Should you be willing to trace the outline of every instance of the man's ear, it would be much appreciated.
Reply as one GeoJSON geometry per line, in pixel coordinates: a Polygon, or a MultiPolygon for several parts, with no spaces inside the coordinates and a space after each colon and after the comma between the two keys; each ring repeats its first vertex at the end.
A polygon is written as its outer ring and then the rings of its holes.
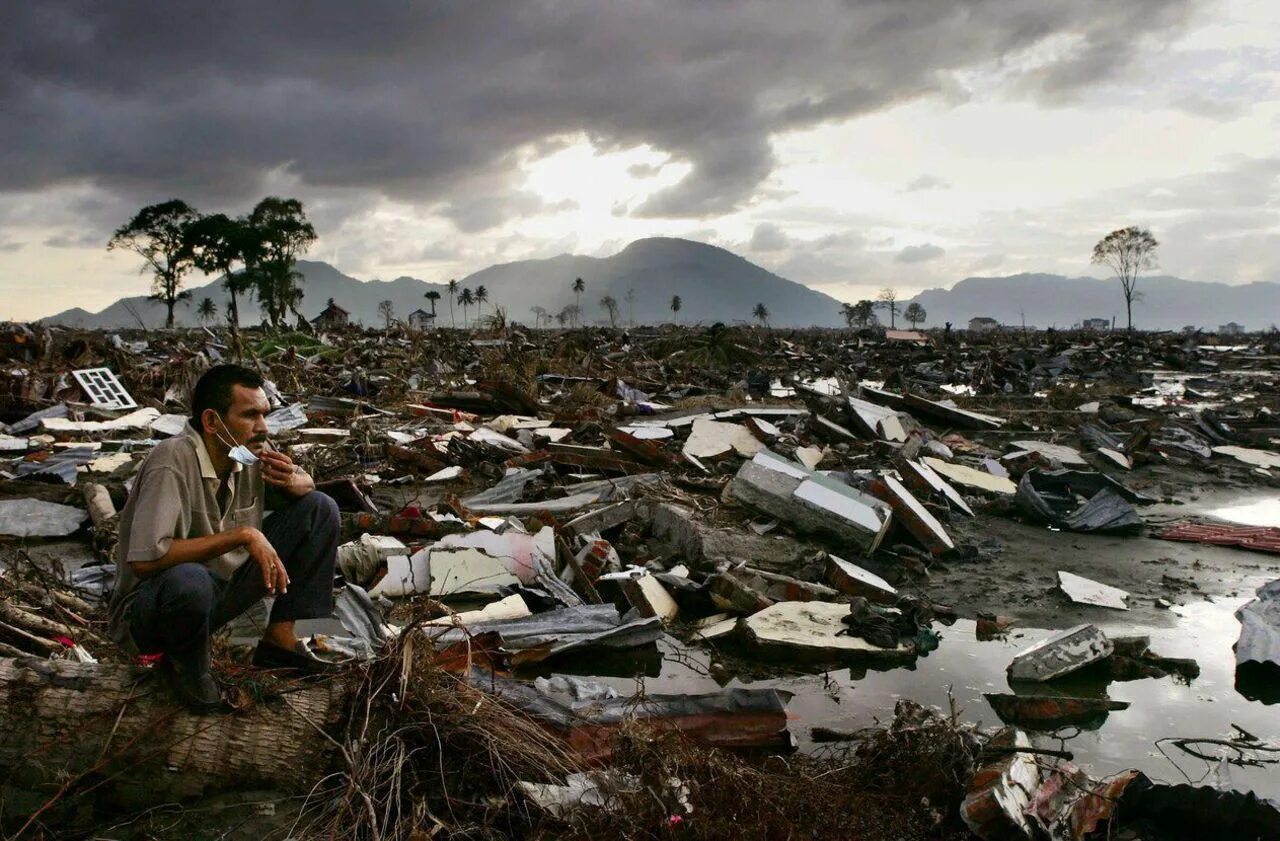
{"type": "Polygon", "coordinates": [[[210,434],[216,434],[220,431],[218,423],[220,419],[216,410],[211,408],[206,408],[201,415],[201,431],[210,434]]]}

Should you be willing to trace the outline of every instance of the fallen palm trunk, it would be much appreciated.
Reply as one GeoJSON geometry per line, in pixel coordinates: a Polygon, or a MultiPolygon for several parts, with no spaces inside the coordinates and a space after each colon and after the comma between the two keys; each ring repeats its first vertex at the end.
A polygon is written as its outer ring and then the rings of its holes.
{"type": "Polygon", "coordinates": [[[261,786],[294,793],[306,793],[325,773],[330,763],[329,741],[320,729],[334,723],[344,705],[345,687],[342,683],[312,684],[230,714],[199,716],[184,711],[154,674],[131,666],[21,658],[0,660],[0,817],[6,823],[45,811],[47,816],[93,791],[123,809],[142,808],[222,790],[261,786]]]}

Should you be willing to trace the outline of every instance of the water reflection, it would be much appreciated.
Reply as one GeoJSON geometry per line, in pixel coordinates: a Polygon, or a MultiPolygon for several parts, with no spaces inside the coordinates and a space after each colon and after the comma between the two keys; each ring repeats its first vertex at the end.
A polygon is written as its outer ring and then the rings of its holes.
{"type": "MultiPolygon", "coordinates": [[[[950,693],[964,718],[990,726],[1001,722],[983,694],[1030,691],[1024,686],[1010,687],[1004,671],[1015,653],[1048,635],[1048,631],[1015,628],[1005,640],[977,641],[974,622],[960,619],[953,627],[941,629],[942,646],[910,667],[884,670],[842,667],[810,674],[778,664],[762,664],[727,645],[714,649],[687,646],[669,636],[658,645],[662,657],[655,670],[654,660],[633,663],[628,673],[624,657],[604,669],[585,669],[592,675],[609,672],[601,681],[628,693],[635,690],[638,675],[648,693],[714,692],[725,686],[775,687],[796,693],[789,707],[793,731],[802,749],[814,749],[810,731],[817,726],[850,731],[891,718],[895,702],[902,697],[947,708],[950,693]]],[[[1189,684],[1172,676],[1113,683],[1103,670],[1090,669],[1037,690],[1059,695],[1129,702],[1128,709],[1112,711],[1092,722],[1096,729],[1070,727],[1056,733],[1032,733],[1032,740],[1043,747],[1065,747],[1075,753],[1077,763],[1098,775],[1136,767],[1159,781],[1186,782],[1176,767],[1155,748],[1155,740],[1166,737],[1221,737],[1233,734],[1233,723],[1269,742],[1280,741],[1280,718],[1262,702],[1276,697],[1275,675],[1247,679],[1237,688],[1233,647],[1240,628],[1232,613],[1245,598],[1175,607],[1178,622],[1171,628],[1102,627],[1110,636],[1149,634],[1152,651],[1166,656],[1192,658],[1199,662],[1202,674],[1189,684]]],[[[1263,767],[1231,770],[1230,785],[1268,797],[1280,798],[1280,776],[1263,767]]]]}

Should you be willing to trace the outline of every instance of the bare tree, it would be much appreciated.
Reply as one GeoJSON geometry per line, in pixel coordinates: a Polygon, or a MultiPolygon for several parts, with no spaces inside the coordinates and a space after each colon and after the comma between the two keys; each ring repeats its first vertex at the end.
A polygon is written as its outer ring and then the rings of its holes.
{"type": "Polygon", "coordinates": [[[384,321],[386,330],[390,328],[395,320],[395,312],[393,302],[389,300],[385,300],[380,302],[377,309],[380,316],[384,321]]]}
{"type": "Polygon", "coordinates": [[[635,324],[634,310],[635,292],[634,288],[629,288],[625,295],[625,299],[628,305],[628,325],[634,328],[635,324]]]}
{"type": "Polygon", "coordinates": [[[1092,256],[1092,263],[1109,266],[1120,281],[1126,306],[1129,332],[1133,330],[1132,305],[1135,300],[1141,301],[1141,294],[1135,290],[1139,272],[1155,267],[1155,252],[1159,243],[1147,228],[1131,227],[1114,230],[1095,245],[1092,256]]]}
{"type": "Polygon", "coordinates": [[[613,296],[607,295],[601,298],[600,303],[601,307],[606,310],[611,326],[616,329],[619,315],[619,308],[617,300],[613,296]]]}
{"type": "Polygon", "coordinates": [[[530,308],[535,316],[535,329],[541,327],[543,321],[550,319],[548,311],[543,307],[539,306],[535,306],[530,308]]]}
{"type": "Polygon", "coordinates": [[[891,329],[896,327],[896,316],[899,312],[899,308],[897,303],[898,297],[896,290],[889,288],[883,288],[877,297],[878,304],[877,305],[888,310],[890,314],[891,322],[891,329]]]}

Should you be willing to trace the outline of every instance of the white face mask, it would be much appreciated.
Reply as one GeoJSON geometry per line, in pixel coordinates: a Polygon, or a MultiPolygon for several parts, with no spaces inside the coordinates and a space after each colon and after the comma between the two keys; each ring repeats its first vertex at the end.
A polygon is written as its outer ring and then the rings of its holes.
{"type": "MultiPolygon", "coordinates": [[[[218,439],[229,448],[227,456],[233,461],[246,467],[250,467],[259,461],[258,457],[246,446],[242,444],[235,445],[222,438],[222,434],[218,434],[218,439]]],[[[219,423],[227,433],[228,436],[231,437],[230,431],[225,426],[219,415],[219,423]]]]}

